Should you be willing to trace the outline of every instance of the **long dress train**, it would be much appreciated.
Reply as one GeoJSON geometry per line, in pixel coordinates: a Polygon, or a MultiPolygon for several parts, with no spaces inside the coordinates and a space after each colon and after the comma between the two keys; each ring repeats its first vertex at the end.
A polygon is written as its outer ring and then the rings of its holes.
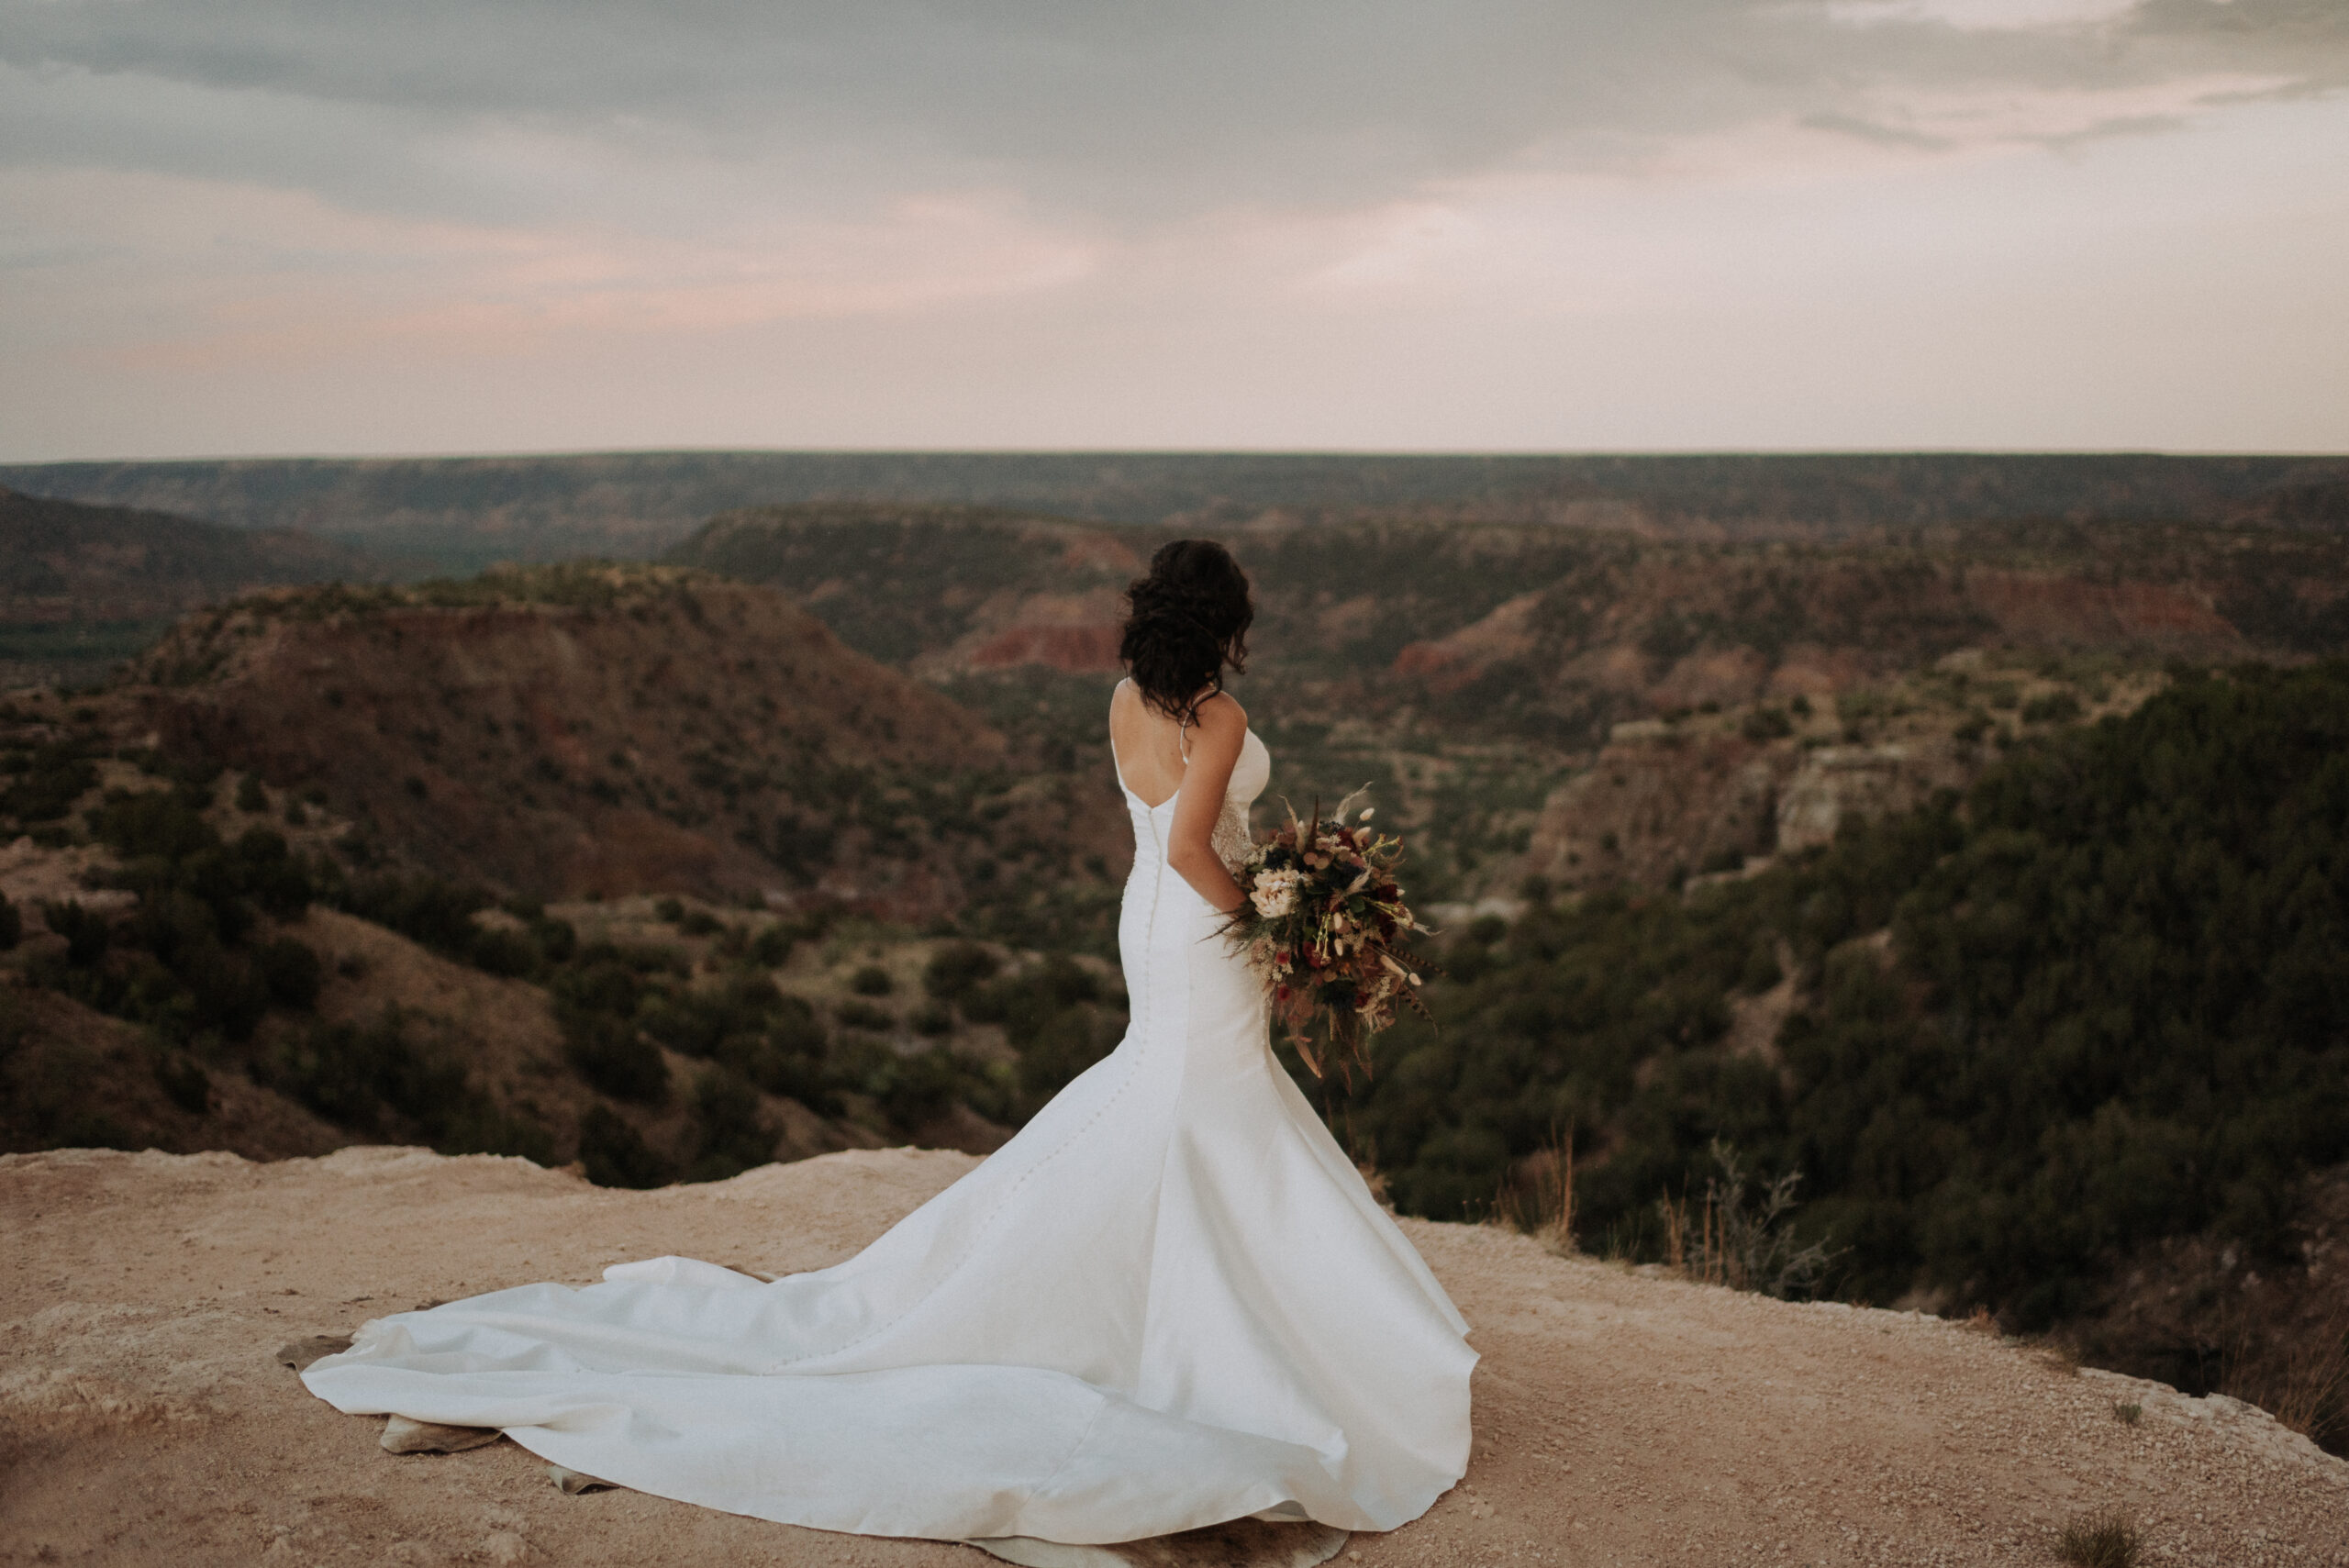
{"type": "MultiPolygon", "coordinates": [[[[840,1531],[956,1540],[1019,1536],[1084,1544],[1140,1539],[1261,1514],[1381,1531],[1415,1518],[1464,1473],[1470,1441],[1466,1324],[1271,1053],[1263,987],[1215,934],[1220,917],[1163,859],[1174,802],[1151,808],[1127,790],[1137,850],[1119,929],[1132,1022],[1119,1049],[1073,1082],[1012,1140],[848,1262],[770,1283],[679,1257],[614,1265],[596,1285],[530,1284],[366,1323],[350,1351],[311,1364],[305,1384],[340,1410],[496,1429],[551,1462],[620,1485],[735,1513],[840,1531]]],[[[1252,732],[1235,771],[1219,849],[1267,778],[1270,760],[1252,732]]]]}

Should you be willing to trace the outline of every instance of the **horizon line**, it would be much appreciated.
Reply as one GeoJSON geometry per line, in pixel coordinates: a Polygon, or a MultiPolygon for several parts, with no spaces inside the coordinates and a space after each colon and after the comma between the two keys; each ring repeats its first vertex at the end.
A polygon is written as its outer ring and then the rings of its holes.
{"type": "Polygon", "coordinates": [[[180,464],[549,462],[594,458],[725,457],[1104,458],[1186,458],[1361,459],[1403,461],[1568,461],[1599,459],[1961,457],[1993,458],[2132,458],[2189,461],[2227,460],[2349,461],[2349,450],[2296,450],[2282,449],[2176,449],[2151,447],[2050,448],[1952,446],[1557,448],[1133,447],[651,446],[395,452],[271,452],[155,456],[0,459],[0,470],[180,464]]]}

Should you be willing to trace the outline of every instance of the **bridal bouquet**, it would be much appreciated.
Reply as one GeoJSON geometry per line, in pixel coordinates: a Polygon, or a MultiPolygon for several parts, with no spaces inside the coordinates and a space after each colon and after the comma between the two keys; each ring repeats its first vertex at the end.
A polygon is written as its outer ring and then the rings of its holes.
{"type": "Polygon", "coordinates": [[[1367,1070],[1366,1040],[1393,1023],[1403,1006],[1432,1018],[1415,990],[1422,983],[1414,960],[1396,949],[1418,925],[1391,872],[1400,858],[1400,842],[1368,827],[1373,809],[1352,810],[1364,793],[1357,791],[1325,819],[1317,806],[1311,819],[1301,821],[1291,808],[1285,825],[1254,849],[1234,874],[1248,900],[1224,929],[1272,991],[1272,1012],[1317,1078],[1341,1051],[1367,1070]]]}

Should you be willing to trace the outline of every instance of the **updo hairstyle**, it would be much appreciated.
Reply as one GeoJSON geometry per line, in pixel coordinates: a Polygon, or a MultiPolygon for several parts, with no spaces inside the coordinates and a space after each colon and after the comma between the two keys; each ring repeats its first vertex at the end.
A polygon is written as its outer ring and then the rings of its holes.
{"type": "Polygon", "coordinates": [[[1146,706],[1186,727],[1197,722],[1198,703],[1223,689],[1223,670],[1245,671],[1245,635],[1254,614],[1248,578],[1223,545],[1208,539],[1178,539],[1162,546],[1152,558],[1147,574],[1130,584],[1126,593],[1130,611],[1122,629],[1119,654],[1146,706]]]}

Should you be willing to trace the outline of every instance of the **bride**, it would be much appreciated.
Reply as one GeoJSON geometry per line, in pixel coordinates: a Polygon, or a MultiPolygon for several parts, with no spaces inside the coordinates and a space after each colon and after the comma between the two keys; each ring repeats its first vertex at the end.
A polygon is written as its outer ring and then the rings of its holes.
{"type": "Polygon", "coordinates": [[[1185,539],[1163,546],[1131,589],[1109,732],[1136,840],[1119,930],[1132,1022],[1119,1048],[1072,1083],[1008,1144],[846,1262],[769,1283],[682,1257],[616,1265],[584,1289],[539,1283],[366,1323],[350,1351],[311,1364],[304,1382],[340,1410],[503,1430],[524,1448],[586,1476],[714,1508],[829,1530],[955,1540],[1022,1536],[1075,1544],[1127,1541],[1253,1516],[1386,1531],[1416,1518],[1463,1474],[1470,1445],[1467,1325],[1269,1051],[1264,989],[1217,933],[1242,895],[1230,870],[1247,851],[1246,808],[1268,780],[1269,756],[1221,678],[1244,665],[1249,581],[1221,545],[1185,539]]]}

